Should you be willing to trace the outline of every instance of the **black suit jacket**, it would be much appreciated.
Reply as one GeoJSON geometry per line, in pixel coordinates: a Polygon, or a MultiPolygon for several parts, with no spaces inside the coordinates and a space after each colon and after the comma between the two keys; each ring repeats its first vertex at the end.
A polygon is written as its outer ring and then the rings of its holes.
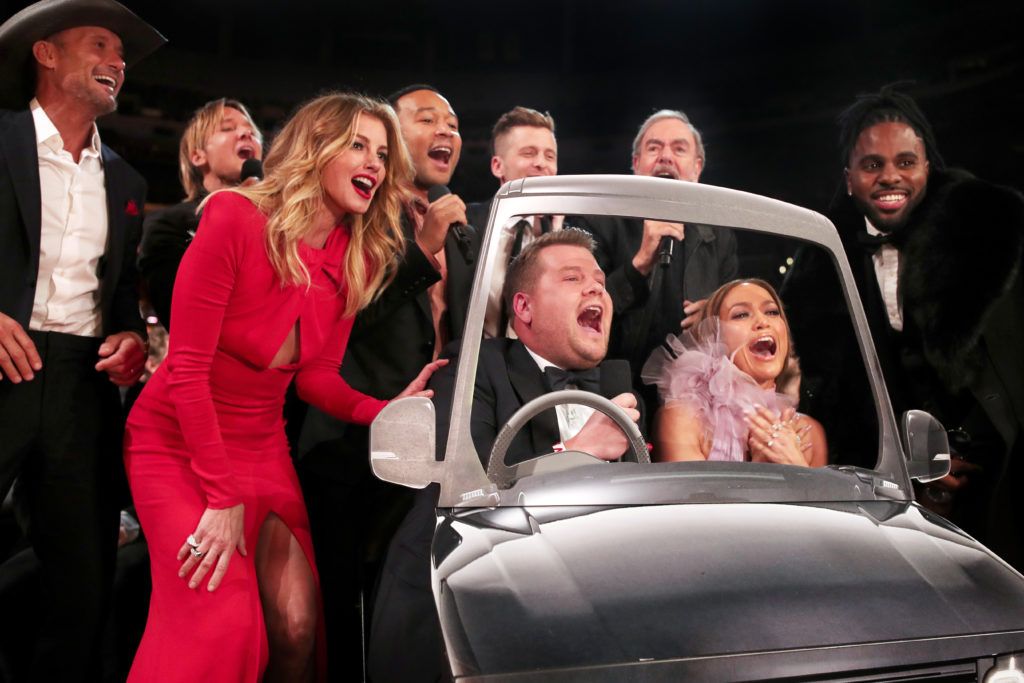
{"type": "MultiPolygon", "coordinates": [[[[396,276],[376,301],[357,315],[341,367],[341,374],[353,388],[381,399],[390,399],[402,391],[432,359],[436,341],[429,297],[427,289],[441,278],[440,274],[415,242],[414,229],[411,221],[404,217],[402,225],[406,240],[406,250],[396,276]]],[[[460,339],[465,323],[475,264],[466,259],[453,234],[449,232],[444,247],[448,276],[446,291],[448,335],[450,339],[460,339]]],[[[367,457],[366,429],[346,424],[310,407],[303,424],[297,450],[300,458],[319,444],[335,442],[358,457],[367,457]]],[[[333,471],[334,465],[325,463],[324,467],[333,471]]]]}
{"type": "Polygon", "coordinates": [[[643,224],[642,220],[611,217],[581,217],[572,219],[572,223],[591,232],[599,246],[596,255],[599,264],[607,275],[607,287],[615,308],[609,357],[628,359],[638,374],[653,349],[665,341],[666,335],[679,333],[684,299],[694,301],[706,298],[721,285],[737,277],[738,268],[736,236],[732,230],[695,224],[686,225],[686,237],[676,248],[669,266],[659,275],[660,287],[652,292],[650,288],[651,278],[641,275],[632,265],[632,259],[639,249],[643,239],[643,224]]]}
{"type": "MultiPolygon", "coordinates": [[[[504,338],[483,340],[480,348],[471,417],[471,434],[484,465],[499,431],[518,409],[531,400],[550,392],[544,375],[521,341],[504,338]]],[[[506,459],[507,463],[522,462],[538,455],[551,452],[552,446],[560,441],[556,412],[552,409],[541,413],[517,434],[510,445],[506,459]]],[[[435,373],[429,386],[435,391],[434,401],[437,415],[437,458],[443,459],[448,432],[457,365],[457,348],[453,345],[446,349],[446,357],[453,358],[449,365],[435,373]]],[[[633,391],[628,364],[620,360],[606,360],[601,365],[601,395],[609,399],[621,393],[633,391]]]]}
{"type": "MultiPolygon", "coordinates": [[[[432,358],[436,342],[428,291],[429,287],[440,280],[440,274],[416,243],[411,221],[403,219],[403,228],[406,238],[406,252],[395,278],[378,299],[357,316],[342,366],[341,374],[354,388],[379,398],[391,398],[402,390],[432,358]]],[[[447,331],[450,340],[460,338],[467,312],[474,268],[467,263],[452,232],[448,233],[444,248],[448,277],[446,285],[447,331]]]]}
{"type": "MultiPolygon", "coordinates": [[[[31,111],[0,112],[0,310],[27,329],[30,321],[39,267],[41,231],[41,194],[35,131],[31,111]]],[[[103,145],[102,154],[107,199],[108,233],[106,251],[98,266],[101,284],[100,295],[103,335],[124,331],[136,331],[145,339],[145,325],[138,312],[137,274],[135,260],[141,227],[146,188],[144,179],[112,150],[103,145]]]]}
{"type": "Polygon", "coordinates": [[[171,299],[177,271],[184,254],[198,227],[200,216],[196,213],[200,200],[190,200],[150,213],[144,223],[138,262],[138,266],[152,305],[165,329],[170,330],[171,299]]]}

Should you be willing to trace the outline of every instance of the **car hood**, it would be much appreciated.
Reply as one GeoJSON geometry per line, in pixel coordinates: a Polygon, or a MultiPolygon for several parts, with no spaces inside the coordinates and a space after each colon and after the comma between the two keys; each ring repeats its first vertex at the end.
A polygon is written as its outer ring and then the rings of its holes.
{"type": "Polygon", "coordinates": [[[434,587],[449,654],[456,675],[599,665],[1007,631],[1024,628],[1024,579],[978,543],[947,522],[913,504],[879,501],[847,504],[698,504],[603,508],[500,508],[467,512],[441,510],[434,546],[434,587]]]}

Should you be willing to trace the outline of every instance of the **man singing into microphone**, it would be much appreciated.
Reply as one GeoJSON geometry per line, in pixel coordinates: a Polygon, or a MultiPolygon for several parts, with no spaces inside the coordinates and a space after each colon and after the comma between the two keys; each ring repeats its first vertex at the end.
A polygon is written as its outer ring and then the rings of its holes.
{"type": "MultiPolygon", "coordinates": [[[[405,253],[394,280],[376,301],[357,315],[340,372],[350,386],[372,396],[386,399],[392,386],[406,386],[449,340],[459,337],[464,324],[473,273],[457,234],[466,230],[465,204],[456,194],[442,194],[457,166],[462,146],[458,119],[449,101],[431,85],[414,85],[399,90],[388,98],[394,107],[415,169],[403,223],[406,240],[405,253]]],[[[367,603],[374,576],[372,549],[385,546],[411,500],[411,491],[373,478],[368,466],[368,430],[364,427],[342,423],[312,408],[307,413],[297,448],[298,469],[307,503],[320,573],[332,679],[343,680],[360,675],[362,622],[355,606],[367,603]],[[356,509],[362,511],[359,520],[342,524],[356,509]]]]}
{"type": "Polygon", "coordinates": [[[245,179],[242,175],[244,165],[251,165],[262,158],[262,135],[245,106],[238,101],[221,98],[207,103],[197,110],[187,125],[179,145],[179,175],[187,198],[179,204],[146,215],[140,249],[139,269],[148,291],[150,301],[161,323],[169,332],[172,290],[179,264],[197,229],[200,217],[196,209],[210,192],[237,185],[245,179]]]}
{"type": "MultiPolygon", "coordinates": [[[[730,230],[694,224],[684,225],[651,220],[639,221],[615,218],[585,219],[585,227],[593,233],[598,244],[597,259],[608,275],[608,288],[617,306],[616,325],[612,332],[609,356],[628,359],[637,373],[652,350],[670,334],[676,334],[696,320],[707,296],[721,284],[737,277],[736,237],[730,230]]],[[[640,127],[633,143],[632,170],[634,174],[698,183],[706,159],[702,136],[683,111],[661,110],[648,117],[640,127]]]]}

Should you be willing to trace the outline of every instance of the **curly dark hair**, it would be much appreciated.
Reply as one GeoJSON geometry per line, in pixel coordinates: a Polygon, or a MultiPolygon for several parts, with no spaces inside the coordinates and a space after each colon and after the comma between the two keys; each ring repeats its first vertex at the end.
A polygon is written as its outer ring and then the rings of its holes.
{"type": "Polygon", "coordinates": [[[901,82],[884,86],[876,93],[863,93],[857,96],[856,101],[838,116],[841,162],[844,168],[848,165],[850,155],[861,132],[877,124],[887,122],[899,122],[910,126],[923,142],[928,161],[933,170],[943,170],[946,166],[938,149],[933,130],[929,122],[915,101],[902,90],[909,83],[901,82]]]}

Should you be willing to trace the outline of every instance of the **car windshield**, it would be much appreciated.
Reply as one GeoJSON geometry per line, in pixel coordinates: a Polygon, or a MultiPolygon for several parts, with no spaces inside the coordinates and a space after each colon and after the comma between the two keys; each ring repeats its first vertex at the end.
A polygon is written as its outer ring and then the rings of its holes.
{"type": "Polygon", "coordinates": [[[895,427],[869,342],[863,317],[834,228],[819,214],[754,195],[676,181],[593,176],[525,180],[504,185],[493,204],[489,224],[479,235],[481,249],[464,335],[436,399],[438,459],[446,461],[440,505],[636,505],[684,502],[869,500],[879,497],[906,499],[909,486],[895,427]],[[639,441],[596,430],[594,407],[553,393],[558,388],[585,390],[612,398],[632,388],[639,399],[639,441]],[[575,243],[558,252],[561,260],[537,256],[535,265],[510,268],[510,256],[551,240],[541,235],[577,227],[594,237],[596,272],[575,243]],[[683,240],[663,240],[650,268],[635,268],[632,258],[640,249],[646,220],[679,226],[683,240]],[[559,380],[556,361],[564,347],[569,357],[587,356],[599,367],[598,379],[574,375],[559,380]],[[861,394],[862,414],[848,414],[836,390],[861,394]],[[546,398],[559,405],[538,406],[529,420],[522,405],[546,398]],[[617,462],[601,454],[621,441],[625,455],[617,462]],[[602,336],[609,338],[603,362],[593,356],[602,336]],[[711,296],[720,285],[742,279],[724,294],[711,296]],[[587,448],[575,447],[588,425],[587,448]],[[705,301],[706,310],[683,323],[705,301]],[[841,364],[844,377],[833,376],[841,364]]]}

